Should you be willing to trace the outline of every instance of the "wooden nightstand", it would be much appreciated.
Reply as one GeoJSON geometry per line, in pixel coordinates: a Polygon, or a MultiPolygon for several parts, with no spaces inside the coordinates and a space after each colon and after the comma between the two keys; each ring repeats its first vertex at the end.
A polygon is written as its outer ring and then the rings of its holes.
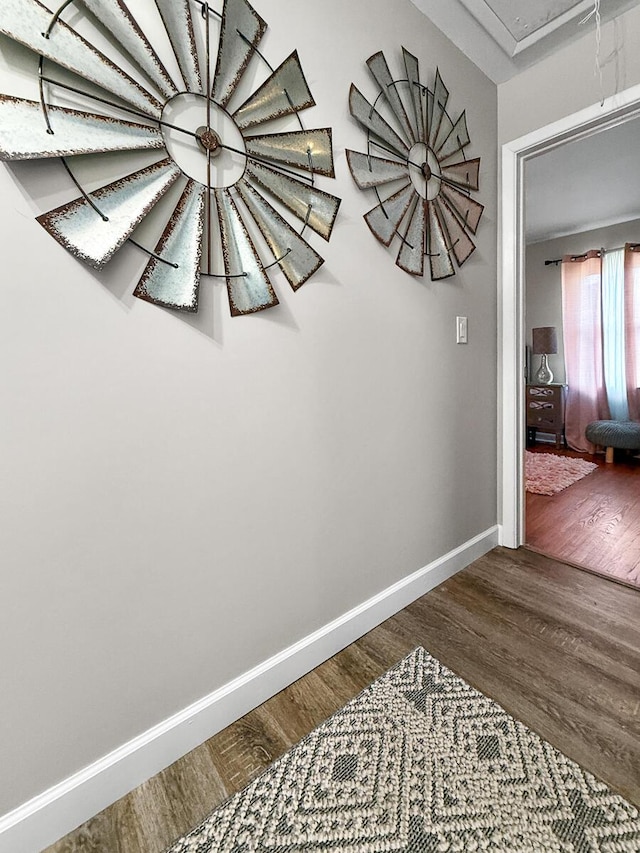
{"type": "Polygon", "coordinates": [[[527,443],[535,443],[537,430],[555,434],[556,440],[556,447],[560,448],[564,440],[565,416],[565,401],[567,386],[558,383],[550,384],[531,384],[526,386],[526,395],[525,399],[526,409],[527,443]]]}

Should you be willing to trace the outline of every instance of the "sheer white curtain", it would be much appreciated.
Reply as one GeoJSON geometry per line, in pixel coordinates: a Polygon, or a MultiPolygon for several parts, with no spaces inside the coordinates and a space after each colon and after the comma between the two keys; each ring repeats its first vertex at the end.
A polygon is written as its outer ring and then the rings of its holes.
{"type": "Polygon", "coordinates": [[[632,420],[640,420],[640,247],[636,244],[626,244],[625,249],[625,260],[624,264],[625,282],[625,360],[628,408],[629,416],[632,420]]]}
{"type": "Polygon", "coordinates": [[[607,397],[611,417],[615,420],[628,420],[629,414],[627,395],[625,342],[625,274],[624,265],[625,249],[606,251],[603,258],[602,269],[602,317],[604,374],[607,397]]]}

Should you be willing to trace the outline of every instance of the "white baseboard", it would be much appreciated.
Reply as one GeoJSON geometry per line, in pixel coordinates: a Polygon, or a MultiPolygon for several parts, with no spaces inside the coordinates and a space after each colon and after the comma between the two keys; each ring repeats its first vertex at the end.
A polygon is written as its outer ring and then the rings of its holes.
{"type": "Polygon", "coordinates": [[[291,683],[490,550],[498,544],[498,526],[491,528],[381,592],[332,622],[110,753],[84,769],[0,818],[0,853],[37,853],[81,824],[291,683]]]}

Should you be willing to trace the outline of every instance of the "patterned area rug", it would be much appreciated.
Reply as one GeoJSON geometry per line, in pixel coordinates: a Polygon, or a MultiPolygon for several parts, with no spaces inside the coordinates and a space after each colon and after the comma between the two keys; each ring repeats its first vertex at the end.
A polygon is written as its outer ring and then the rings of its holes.
{"type": "Polygon", "coordinates": [[[541,853],[547,851],[630,853],[640,851],[640,815],[638,810],[430,656],[424,649],[418,648],[272,765],[270,769],[212,813],[200,826],[170,848],[171,853],[299,853],[306,850],[330,853],[437,853],[488,851],[504,853],[541,853]]]}
{"type": "Polygon", "coordinates": [[[597,464],[578,458],[567,457],[548,453],[537,453],[525,451],[525,468],[526,490],[531,493],[546,495],[554,495],[583,478],[597,468],[597,464]]]}

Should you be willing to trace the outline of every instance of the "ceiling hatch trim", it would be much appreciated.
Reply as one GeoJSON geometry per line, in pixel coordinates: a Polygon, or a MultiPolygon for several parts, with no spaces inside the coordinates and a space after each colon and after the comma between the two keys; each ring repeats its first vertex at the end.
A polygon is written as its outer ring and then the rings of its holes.
{"type": "MultiPolygon", "coordinates": [[[[427,17],[496,84],[502,83],[574,40],[588,36],[593,37],[596,24],[595,0],[538,0],[534,3],[529,0],[448,0],[446,6],[439,0],[410,0],[427,17]]],[[[638,5],[639,0],[608,0],[599,7],[602,26],[638,5]]]]}
{"type": "Polygon", "coordinates": [[[516,8],[520,13],[515,16],[510,26],[493,9],[497,6],[525,7],[525,4],[507,4],[493,0],[459,0],[471,14],[509,56],[514,57],[536,44],[562,27],[575,21],[577,28],[580,20],[594,8],[594,0],[583,0],[577,3],[569,4],[571,8],[566,8],[568,4],[559,0],[539,0],[539,2],[526,4],[531,10],[536,10],[534,15],[530,15],[527,22],[521,9],[516,8]],[[542,24],[536,24],[536,20],[545,17],[545,13],[540,11],[541,6],[545,7],[547,20],[542,24]],[[521,37],[516,37],[516,33],[522,33],[521,37]],[[556,10],[565,9],[556,14],[556,10]]]}

